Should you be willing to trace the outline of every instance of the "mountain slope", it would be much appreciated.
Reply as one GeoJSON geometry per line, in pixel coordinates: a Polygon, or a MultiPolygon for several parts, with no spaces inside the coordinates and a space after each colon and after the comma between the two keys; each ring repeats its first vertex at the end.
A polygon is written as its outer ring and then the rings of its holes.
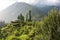
{"type": "MultiPolygon", "coordinates": [[[[5,20],[7,22],[11,22],[9,21],[17,19],[17,17],[21,12],[25,17],[27,12],[28,14],[30,9],[32,12],[32,16],[38,16],[42,15],[43,13],[42,14],[40,10],[38,10],[38,8],[29,4],[21,2],[19,2],[21,3],[17,2],[7,8],[1,12],[0,13],[1,13],[0,16],[1,17],[0,20],[5,20]],[[41,14],[40,15],[40,13],[41,13],[41,14]]],[[[33,18],[34,18],[35,17],[33,17],[33,18]]]]}

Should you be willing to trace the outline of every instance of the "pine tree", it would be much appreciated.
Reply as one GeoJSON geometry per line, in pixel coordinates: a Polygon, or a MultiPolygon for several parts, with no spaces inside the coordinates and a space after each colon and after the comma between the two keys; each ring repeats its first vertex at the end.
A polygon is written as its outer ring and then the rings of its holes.
{"type": "Polygon", "coordinates": [[[31,16],[31,9],[29,12],[29,17],[28,21],[32,21],[31,16]]]}

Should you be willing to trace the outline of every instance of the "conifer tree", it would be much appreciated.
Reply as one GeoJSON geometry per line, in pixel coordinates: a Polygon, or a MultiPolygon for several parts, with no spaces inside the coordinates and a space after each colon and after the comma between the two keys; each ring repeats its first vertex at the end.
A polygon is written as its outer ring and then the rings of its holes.
{"type": "Polygon", "coordinates": [[[31,16],[31,9],[29,12],[29,17],[28,21],[32,21],[31,16]]]}

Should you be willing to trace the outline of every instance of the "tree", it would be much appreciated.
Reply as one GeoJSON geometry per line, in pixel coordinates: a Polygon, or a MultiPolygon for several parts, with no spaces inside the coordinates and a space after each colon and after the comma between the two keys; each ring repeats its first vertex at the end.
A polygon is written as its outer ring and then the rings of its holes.
{"type": "Polygon", "coordinates": [[[32,21],[31,18],[31,9],[29,12],[29,17],[28,21],[32,21]]]}
{"type": "Polygon", "coordinates": [[[28,12],[26,15],[26,23],[28,20],[28,12]]]}
{"type": "Polygon", "coordinates": [[[60,33],[60,32],[58,32],[59,29],[57,28],[60,28],[60,20],[59,22],[60,18],[60,12],[55,8],[52,9],[52,10],[48,12],[48,16],[46,18],[45,16],[44,23],[45,27],[47,27],[49,31],[50,33],[51,31],[51,35],[50,40],[60,40],[60,35],[59,37],[60,33]]]}
{"type": "Polygon", "coordinates": [[[21,13],[18,17],[18,21],[20,22],[24,22],[24,17],[21,13]]]}
{"type": "Polygon", "coordinates": [[[24,17],[21,13],[18,17],[18,22],[19,24],[18,25],[22,26],[26,25],[24,23],[24,17]]]}

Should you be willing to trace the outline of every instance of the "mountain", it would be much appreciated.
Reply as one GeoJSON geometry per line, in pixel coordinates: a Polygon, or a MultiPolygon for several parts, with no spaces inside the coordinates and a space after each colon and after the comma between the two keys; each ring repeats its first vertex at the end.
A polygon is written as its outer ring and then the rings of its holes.
{"type": "Polygon", "coordinates": [[[38,7],[39,9],[40,10],[44,12],[45,13],[46,13],[55,7],[55,8],[60,9],[60,5],[56,5],[58,6],[50,6],[38,7]]]}
{"type": "Polygon", "coordinates": [[[1,19],[0,17],[1,20],[5,20],[6,22],[10,22],[12,20],[16,20],[19,14],[22,13],[25,17],[27,12],[28,14],[30,9],[32,13],[32,18],[33,16],[32,20],[34,17],[34,20],[39,17],[38,16],[42,17],[40,16],[44,13],[41,11],[35,6],[22,2],[17,2],[7,8],[1,12],[0,11],[0,15],[1,19]]]}
{"type": "Polygon", "coordinates": [[[4,21],[0,21],[0,28],[4,26],[5,25],[6,25],[4,21]]]}
{"type": "Polygon", "coordinates": [[[4,20],[7,22],[11,22],[9,21],[16,20],[18,16],[18,14],[19,16],[21,12],[24,16],[26,19],[26,14],[30,12],[28,11],[31,10],[32,14],[32,20],[40,20],[43,16],[47,15],[48,11],[55,7],[59,9],[60,9],[60,6],[59,5],[55,6],[48,6],[40,7],[43,5],[39,5],[39,7],[38,7],[35,5],[31,5],[24,2],[17,2],[13,4],[4,10],[0,12],[0,20],[1,20],[5,21],[4,20]]]}

